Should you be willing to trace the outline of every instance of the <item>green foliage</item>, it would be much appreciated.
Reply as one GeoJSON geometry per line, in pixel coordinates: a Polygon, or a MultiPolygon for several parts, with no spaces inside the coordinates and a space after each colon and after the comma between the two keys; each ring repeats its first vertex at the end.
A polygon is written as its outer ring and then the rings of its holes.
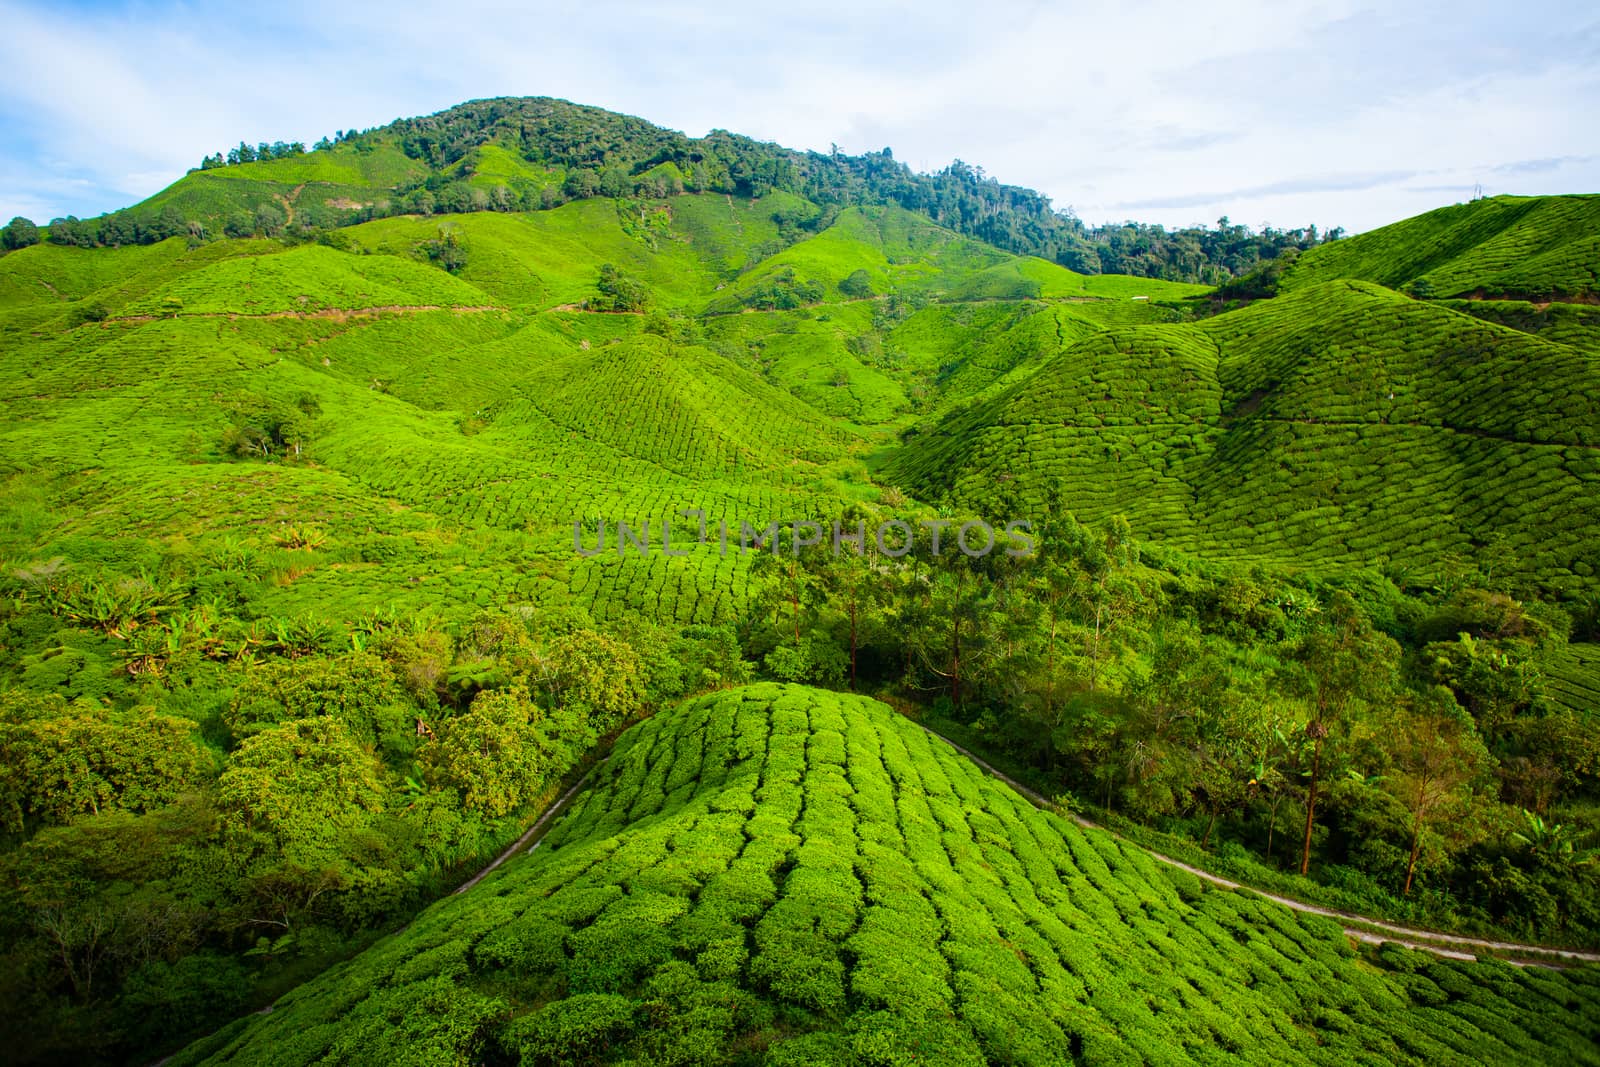
{"type": "Polygon", "coordinates": [[[870,276],[864,268],[859,268],[838,283],[839,292],[848,299],[866,299],[874,295],[870,276]]]}
{"type": "Polygon", "coordinates": [[[824,297],[824,290],[819,282],[799,279],[792,268],[783,268],[749,291],[743,298],[746,306],[760,310],[790,310],[819,302],[824,297]]]}
{"type": "Polygon", "coordinates": [[[650,291],[642,282],[625,274],[612,263],[601,264],[597,286],[600,295],[585,302],[586,309],[594,311],[642,312],[650,302],[650,291]]]}
{"type": "Polygon", "coordinates": [[[718,130],[696,140],[627,116],[547,98],[502,98],[468,103],[442,112],[319,141],[308,153],[300,143],[247,144],[205,158],[201,167],[140,205],[91,220],[53,220],[49,239],[61,244],[113,246],[160,241],[176,235],[275,236],[286,229],[306,233],[387,216],[547,210],[573,200],[632,197],[646,200],[709,193],[777,204],[765,212],[783,243],[827,227],[843,207],[889,203],[984,242],[1087,274],[1112,273],[1213,284],[1272,259],[1286,248],[1311,248],[1324,239],[1315,229],[1255,232],[1227,221],[1177,231],[1129,222],[1092,229],[1033,190],[1004,185],[959,159],[936,173],[915,173],[885,150],[857,156],[797,152],[718,130]]]}
{"type": "Polygon", "coordinates": [[[438,239],[425,242],[419,247],[426,260],[452,274],[458,274],[467,264],[466,251],[458,236],[453,230],[445,233],[438,239]]]}
{"type": "Polygon", "coordinates": [[[15,216],[0,232],[0,247],[7,251],[12,251],[29,247],[38,243],[40,239],[38,227],[29,219],[15,216]]]}
{"type": "Polygon", "coordinates": [[[1545,304],[1588,264],[1589,204],[1573,197],[1477,208],[1325,247],[1316,232],[1086,226],[964,164],[916,176],[887,155],[797,154],[719,132],[700,140],[558,101],[495,100],[289,152],[239,149],[125,213],[52,224],[47,241],[0,256],[2,609],[1,950],[21,1062],[145,1062],[414,920],[405,931],[185,1054],[247,1061],[1040,1062],[1582,1060],[1591,1050],[1585,980],[1416,962],[1388,949],[1358,963],[1327,925],[1169,875],[1137,850],[1037,813],[875,703],[801,687],[741,687],[755,675],[877,692],[1034,776],[1046,794],[1253,883],[1404,921],[1572,942],[1600,931],[1593,832],[1600,763],[1595,730],[1595,318],[1584,304],[1545,304]],[[909,555],[741,552],[740,527],[838,517],[845,526],[902,518],[918,529],[909,555]],[[537,805],[628,723],[636,723],[546,839],[460,899],[415,914],[521,834],[537,805]],[[971,518],[1031,520],[1035,557],[954,555],[955,532],[971,518]],[[942,556],[921,520],[948,520],[942,556]],[[1237,282],[1206,307],[1203,284],[1237,282]]]}
{"type": "Polygon", "coordinates": [[[1531,299],[1586,297],[1594,294],[1595,221],[1600,218],[1600,198],[1590,195],[1549,197],[1496,196],[1443,208],[1310,251],[1283,278],[1285,289],[1304,288],[1333,278],[1360,278],[1395,288],[1405,287],[1419,299],[1468,296],[1531,299]]]}
{"type": "Polygon", "coordinates": [[[509,813],[536,795],[543,782],[544,765],[549,761],[548,742],[536,723],[541,714],[525,691],[502,690],[479,693],[468,711],[449,719],[441,728],[439,741],[424,748],[423,760],[432,781],[455,791],[463,808],[495,817],[509,813]]]}
{"type": "Polygon", "coordinates": [[[1076,1052],[1139,1062],[1213,1058],[1340,1063],[1364,1057],[1420,1064],[1492,1047],[1512,1060],[1587,1059],[1593,988],[1583,975],[1421,959],[1390,946],[1358,958],[1333,926],[1248,895],[1178,884],[1136,848],[1042,812],[876,701],[765,683],[689,702],[629,729],[592,785],[537,852],[507,862],[484,887],[487,895],[442,901],[406,930],[212,1043],[194,1046],[175,1062],[315,1062],[355,1045],[388,1057],[404,1036],[379,1033],[366,1020],[426,1001],[434,1025],[453,1024],[448,1057],[488,1063],[490,1047],[530,1062],[734,1063],[750,1047],[767,1047],[771,1063],[1062,1063],[1076,1052]],[[486,988],[505,999],[498,1018],[483,998],[486,988]],[[1154,1011],[1153,1005],[1178,1002],[1183,1012],[1154,1011]]]}
{"type": "Polygon", "coordinates": [[[231,826],[241,834],[263,833],[276,840],[286,856],[297,859],[299,850],[337,851],[348,833],[361,827],[381,806],[382,790],[377,763],[337,718],[321,716],[287,721],[261,729],[243,740],[218,781],[218,799],[231,826]]]}
{"type": "Polygon", "coordinates": [[[281,723],[325,716],[337,721],[365,745],[380,745],[388,752],[405,751],[412,731],[412,716],[402,702],[397,682],[384,661],[370,654],[354,653],[335,659],[314,658],[264,661],[251,669],[234,693],[223,719],[236,737],[242,739],[281,723]]]}
{"type": "Polygon", "coordinates": [[[256,394],[241,394],[230,403],[228,412],[229,426],[223,433],[220,446],[224,454],[239,458],[271,459],[277,457],[297,459],[303,455],[308,445],[315,417],[321,411],[313,397],[304,396],[294,404],[284,404],[256,394]]]}
{"type": "Polygon", "coordinates": [[[187,720],[160,714],[147,707],[116,715],[87,702],[70,705],[58,699],[35,702],[18,693],[7,694],[0,718],[0,814],[8,831],[17,832],[30,825],[67,822],[79,814],[107,811],[146,812],[170,803],[201,780],[207,762],[193,738],[193,725],[187,720]]]}
{"type": "Polygon", "coordinates": [[[1597,523],[1588,454],[1599,404],[1587,354],[1352,282],[1329,282],[1192,325],[1121,328],[1091,335],[1023,368],[918,430],[884,465],[887,476],[922,497],[977,511],[996,496],[996,486],[1037,507],[1054,479],[1066,483],[1076,515],[1095,522],[1122,511],[1147,535],[1199,553],[1338,567],[1340,560],[1381,557],[1438,578],[1450,553],[1469,558],[1498,543],[1504,564],[1552,585],[1588,577],[1587,546],[1597,523]]]}

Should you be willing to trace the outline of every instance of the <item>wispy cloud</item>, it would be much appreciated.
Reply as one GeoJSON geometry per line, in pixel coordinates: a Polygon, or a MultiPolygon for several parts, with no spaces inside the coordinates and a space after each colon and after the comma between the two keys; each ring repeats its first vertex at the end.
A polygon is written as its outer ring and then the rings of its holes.
{"type": "Polygon", "coordinates": [[[1368,228],[1427,208],[1481,181],[1489,193],[1600,188],[1600,160],[1590,153],[1600,89],[1600,24],[1586,6],[1532,3],[1510,9],[1481,0],[1373,7],[1364,0],[1215,1],[1145,0],[1120,5],[995,1],[977,9],[945,0],[874,5],[824,0],[775,12],[725,1],[673,7],[605,0],[516,7],[490,0],[429,4],[293,0],[249,10],[147,0],[86,5],[0,0],[9,49],[0,77],[0,215],[98,214],[153,193],[208,153],[243,140],[303,139],[437,110],[469,98],[516,94],[554,95],[623,111],[696,135],[718,126],[802,148],[893,149],[900,159],[930,169],[960,157],[1009,182],[1035,186],[1092,222],[1134,216],[1176,225],[1218,217],[1368,228]]]}
{"type": "Polygon", "coordinates": [[[1285,195],[1374,189],[1413,177],[1412,172],[1384,172],[1375,174],[1325,175],[1290,179],[1224,192],[1211,192],[1124,202],[1115,206],[1131,210],[1155,210],[1192,207],[1226,201],[1251,200],[1285,195]]]}
{"type": "Polygon", "coordinates": [[[1594,162],[1597,157],[1591,155],[1577,156],[1566,156],[1516,161],[1498,165],[1490,168],[1491,173],[1508,175],[1545,173],[1572,166],[1579,166],[1594,162]]]}

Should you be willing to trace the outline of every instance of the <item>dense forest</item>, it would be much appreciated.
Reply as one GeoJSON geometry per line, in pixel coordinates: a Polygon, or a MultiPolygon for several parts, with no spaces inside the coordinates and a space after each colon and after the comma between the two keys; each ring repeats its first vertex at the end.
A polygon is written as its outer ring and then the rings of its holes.
{"type": "MultiPolygon", "coordinates": [[[[1581,846],[1588,832],[1564,823],[1599,800],[1600,746],[1585,720],[1550,692],[1548,675],[1568,643],[1600,637],[1594,597],[1551,605],[1495,580],[1492,555],[1425,586],[1398,586],[1377,575],[1320,580],[1202,562],[1137,540],[1124,520],[1091,529],[1074,522],[1060,493],[1030,558],[946,551],[894,560],[812,549],[778,566],[746,639],[751,654],[780,679],[883,690],[924,705],[986,751],[1002,753],[1084,813],[1184,835],[1256,884],[1289,885],[1272,871],[1311,874],[1339,906],[1421,922],[1584,944],[1600,935],[1600,854],[1581,846]]],[[[949,538],[960,524],[928,519],[923,536],[943,525],[949,538]]]]}

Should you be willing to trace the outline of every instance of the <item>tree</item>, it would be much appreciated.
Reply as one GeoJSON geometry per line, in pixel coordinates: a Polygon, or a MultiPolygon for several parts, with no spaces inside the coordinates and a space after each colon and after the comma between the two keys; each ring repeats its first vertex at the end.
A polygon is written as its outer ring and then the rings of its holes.
{"type": "Polygon", "coordinates": [[[257,910],[250,921],[290,931],[296,918],[326,894],[349,886],[357,874],[366,832],[385,801],[378,761],[352,737],[347,727],[329,716],[283,722],[246,739],[232,754],[217,783],[216,798],[222,813],[223,842],[232,862],[243,875],[257,910]]]}
{"type": "Polygon", "coordinates": [[[590,168],[576,168],[568,172],[561,191],[570,199],[579,199],[593,197],[600,192],[601,180],[600,175],[590,168]]]}
{"type": "Polygon", "coordinates": [[[39,229],[31,220],[19,216],[12,219],[0,233],[0,246],[9,251],[25,248],[38,243],[40,239],[39,229]]]}
{"type": "Polygon", "coordinates": [[[465,246],[453,231],[446,231],[441,226],[439,238],[421,243],[420,250],[429,262],[453,274],[459,273],[467,264],[467,255],[465,246]]]}
{"type": "Polygon", "coordinates": [[[389,749],[405,749],[412,736],[412,715],[404,705],[399,686],[388,664],[374,655],[356,652],[334,659],[308,657],[292,660],[268,660],[253,667],[236,690],[222,718],[236,737],[246,737],[283,722],[326,715],[339,721],[363,744],[380,744],[389,749]]]}
{"type": "Polygon", "coordinates": [[[869,273],[864,269],[857,269],[838,284],[838,288],[841,294],[850,299],[865,299],[874,296],[869,273]]]}
{"type": "Polygon", "coordinates": [[[524,687],[480,692],[467,712],[445,722],[437,741],[423,747],[421,761],[433,782],[456,791],[464,808],[495,818],[513,811],[537,794],[542,784],[542,771],[547,762],[546,739],[536,723],[543,715],[524,687]]]}
{"type": "Polygon", "coordinates": [[[638,711],[644,702],[643,667],[636,652],[623,641],[590,629],[581,628],[555,638],[551,643],[544,685],[557,710],[565,713],[569,723],[580,728],[586,738],[603,734],[638,711]]]}
{"type": "Polygon", "coordinates": [[[853,504],[838,521],[842,541],[837,548],[806,557],[806,561],[818,569],[821,589],[830,602],[839,605],[848,625],[849,672],[848,684],[853,691],[857,686],[860,649],[864,632],[875,623],[888,598],[889,587],[884,568],[865,543],[877,527],[876,516],[853,504]],[[863,537],[862,551],[857,552],[853,542],[844,544],[844,536],[853,536],[858,525],[863,537]]]}
{"type": "Polygon", "coordinates": [[[1077,561],[1087,579],[1074,585],[1088,631],[1085,644],[1090,666],[1090,689],[1099,686],[1102,668],[1113,631],[1139,608],[1139,588],[1127,573],[1139,560],[1139,547],[1132,537],[1131,527],[1124,516],[1117,515],[1110,520],[1099,537],[1085,538],[1077,561]]]}
{"type": "Polygon", "coordinates": [[[993,625],[998,621],[993,608],[996,589],[987,572],[993,555],[976,560],[946,544],[932,556],[922,625],[909,635],[926,670],[947,681],[950,704],[958,710],[970,694],[970,684],[985,657],[989,655],[993,625]]]}
{"type": "Polygon", "coordinates": [[[260,235],[269,237],[281,235],[287,223],[287,217],[283,209],[275,204],[263,203],[256,208],[254,214],[254,222],[255,232],[260,235]]]}
{"type": "Polygon", "coordinates": [[[1461,816],[1470,798],[1472,784],[1485,775],[1493,762],[1468,717],[1447,689],[1435,687],[1416,700],[1395,736],[1392,752],[1399,774],[1390,780],[1390,787],[1410,813],[1410,843],[1403,894],[1410,894],[1426,828],[1438,820],[1461,816]]]}
{"type": "Polygon", "coordinates": [[[0,721],[0,815],[9,830],[21,831],[29,818],[61,824],[80,814],[99,814],[106,811],[148,811],[167,803],[198,783],[204,763],[191,722],[142,708],[128,714],[114,714],[87,702],[68,705],[57,700],[49,710],[20,721],[0,721]]]}
{"type": "Polygon", "coordinates": [[[644,310],[650,301],[650,291],[643,283],[621,271],[615,264],[605,263],[600,268],[597,286],[600,295],[587,301],[586,306],[590,311],[639,312],[644,310]]]}
{"type": "Polygon", "coordinates": [[[320,412],[320,404],[309,394],[304,394],[290,404],[254,393],[243,392],[236,395],[229,406],[230,426],[225,430],[220,444],[224,453],[243,458],[301,457],[309,440],[312,426],[320,412]]]}
{"type": "Polygon", "coordinates": [[[1073,762],[1081,775],[1094,783],[1103,799],[1102,807],[1108,816],[1111,811],[1115,787],[1126,780],[1122,751],[1135,716],[1127,700],[1119,695],[1100,690],[1081,689],[1067,695],[1061,706],[1057,725],[1051,735],[1053,749],[1073,762]]]}
{"type": "Polygon", "coordinates": [[[1323,768],[1325,746],[1341,744],[1354,711],[1364,704],[1381,701],[1393,693],[1399,650],[1393,639],[1375,631],[1348,592],[1337,591],[1331,600],[1328,624],[1305,637],[1298,651],[1311,676],[1313,714],[1304,729],[1312,744],[1312,762],[1309,775],[1304,836],[1300,873],[1308,874],[1318,791],[1323,768]]]}

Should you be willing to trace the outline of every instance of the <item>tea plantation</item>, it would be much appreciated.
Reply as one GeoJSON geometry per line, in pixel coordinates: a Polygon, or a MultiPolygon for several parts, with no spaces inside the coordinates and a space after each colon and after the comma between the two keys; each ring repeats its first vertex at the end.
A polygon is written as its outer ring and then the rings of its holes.
{"type": "MultiPolygon", "coordinates": [[[[66,500],[55,536],[112,539],[125,530],[200,538],[288,521],[319,524],[345,557],[337,567],[307,566],[273,609],[352,615],[395,602],[491,604],[510,594],[540,602],[573,598],[601,616],[642,608],[685,622],[731,619],[745,602],[745,560],[699,546],[685,562],[616,558],[617,524],[650,525],[658,549],[664,522],[695,508],[713,531],[825,512],[843,498],[872,497],[863,459],[910,412],[985,386],[1007,370],[1101,327],[1096,315],[1158,319],[1177,314],[1119,291],[1181,297],[1199,287],[1082,275],[963,239],[899,208],[846,209],[820,234],[780,233],[774,217],[805,202],[775,191],[763,202],[704,194],[633,206],[585,199],[542,213],[384,219],[338,230],[322,245],[255,239],[90,250],[44,243],[0,258],[0,328],[15,354],[0,371],[10,418],[2,433],[21,499],[66,500]],[[485,564],[439,588],[448,572],[427,538],[497,530],[485,564]],[[649,292],[647,314],[589,310],[602,266],[613,265],[649,292]],[[298,437],[240,453],[218,445],[230,426],[281,418],[290,412],[298,437]],[[776,274],[823,297],[793,308],[752,309],[744,301],[776,274]],[[1030,278],[1027,300],[952,295],[1001,267],[1030,278]],[[950,369],[950,315],[978,324],[988,355],[950,369]],[[572,553],[573,523],[605,520],[609,551],[591,561],[572,553]],[[420,249],[442,239],[466,252],[454,274],[430,265],[420,249]],[[869,297],[843,297],[837,283],[866,264],[869,297]],[[1039,297],[1067,301],[1007,332],[998,323],[1044,309],[1039,297]],[[664,564],[676,573],[664,595],[656,583],[664,564]]],[[[40,541],[27,551],[46,560],[59,551],[40,541]]]]}
{"type": "Polygon", "coordinates": [[[0,1043],[18,1063],[569,1063],[1589,1063],[1600,1059],[1600,986],[1594,973],[1353,946],[1337,926],[1160,866],[1134,840],[1259,888],[1407,926],[1507,942],[1520,963],[1600,940],[1600,257],[1595,196],[1478,199],[1348,239],[1299,229],[1092,227],[963,163],[918,175],[885,153],[800,153],[719,131],[698,139],[596,109],[533,97],[482,101],[318,143],[230,148],[144,203],[98,218],[5,228],[0,294],[0,1043]],[[906,718],[921,718],[1119,838],[1036,809],[906,718]],[[468,891],[442,901],[588,774],[559,823],[468,891]],[[829,543],[833,523],[863,532],[861,555],[829,543]],[[951,547],[980,525],[997,537],[971,557],[951,547]],[[907,530],[900,553],[872,544],[874,527],[907,530]]]}
{"type": "Polygon", "coordinates": [[[1360,560],[1431,569],[1448,553],[1472,554],[1491,541],[1510,548],[1509,566],[1551,583],[1595,581],[1595,532],[1600,522],[1600,369],[1594,350],[1405,298],[1367,282],[1339,281],[1298,289],[1288,295],[1194,324],[1116,328],[1086,337],[1028,365],[1002,388],[917,427],[884,470],[921,496],[981,509],[1001,485],[1007,494],[1037,501],[1059,481],[1079,515],[1097,519],[1124,512],[1143,531],[1209,555],[1331,564],[1360,560]]]}
{"type": "Polygon", "coordinates": [[[1430,298],[1471,296],[1533,300],[1594,297],[1597,293],[1597,227],[1600,223],[1600,195],[1545,197],[1499,196],[1443,208],[1377,230],[1310,250],[1286,272],[1281,286],[1288,291],[1336,278],[1361,278],[1430,298]]]}
{"type": "Polygon", "coordinates": [[[1590,974],[1447,962],[1395,948],[1356,954],[1332,925],[1158,866],[1139,850],[1040,811],[874,700],[768,683],[700,698],[633,728],[538,851],[515,859],[471,894],[435,905],[410,927],[281,1000],[269,1016],[246,1019],[188,1049],[174,1064],[295,1064],[356,1057],[366,1062],[895,1063],[1386,1063],[1593,1062],[1600,1059],[1600,986],[1590,974]]]}

